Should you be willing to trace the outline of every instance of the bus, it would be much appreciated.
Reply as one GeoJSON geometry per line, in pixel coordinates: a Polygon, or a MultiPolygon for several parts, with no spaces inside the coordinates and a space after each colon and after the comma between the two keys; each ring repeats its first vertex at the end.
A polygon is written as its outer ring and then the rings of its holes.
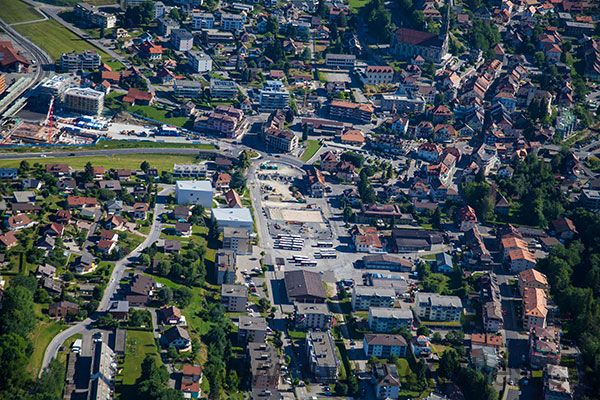
{"type": "Polygon", "coordinates": [[[296,260],[308,260],[310,259],[306,256],[298,255],[293,255],[293,258],[296,260]]]}
{"type": "Polygon", "coordinates": [[[333,247],[333,242],[323,241],[318,241],[317,243],[317,247],[323,247],[328,248],[333,247]]]}
{"type": "Polygon", "coordinates": [[[315,261],[302,261],[300,265],[308,267],[317,266],[317,262],[315,261]]]}

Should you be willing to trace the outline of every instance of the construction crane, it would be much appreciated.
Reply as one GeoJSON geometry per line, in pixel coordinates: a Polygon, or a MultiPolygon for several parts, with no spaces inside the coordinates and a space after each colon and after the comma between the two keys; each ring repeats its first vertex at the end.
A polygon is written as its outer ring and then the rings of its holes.
{"type": "Polygon", "coordinates": [[[54,96],[52,96],[50,100],[49,106],[48,113],[45,120],[43,125],[46,126],[47,124],[48,128],[48,143],[52,143],[53,135],[52,130],[53,114],[54,96]]]}

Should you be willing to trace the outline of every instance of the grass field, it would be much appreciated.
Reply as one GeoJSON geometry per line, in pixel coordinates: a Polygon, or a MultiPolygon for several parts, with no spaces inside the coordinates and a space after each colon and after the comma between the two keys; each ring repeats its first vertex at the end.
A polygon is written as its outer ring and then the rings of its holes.
{"type": "Polygon", "coordinates": [[[136,105],[128,109],[130,112],[141,115],[145,117],[169,124],[181,127],[188,121],[188,117],[167,117],[168,111],[160,109],[150,106],[136,105]]]}
{"type": "MultiPolygon", "coordinates": [[[[32,166],[36,161],[41,164],[52,163],[64,163],[75,169],[83,169],[88,161],[94,166],[102,166],[106,168],[118,168],[139,169],[142,161],[149,161],[151,168],[156,168],[160,171],[173,171],[173,163],[192,163],[196,160],[194,155],[143,154],[122,154],[124,155],[108,156],[64,157],[48,158],[37,158],[27,159],[32,166]]],[[[0,167],[18,167],[22,160],[0,160],[0,167]]]]}
{"type": "MultiPolygon", "coordinates": [[[[59,6],[73,6],[81,1],[77,0],[40,0],[40,2],[59,6]]],[[[108,5],[115,4],[119,4],[118,0],[87,0],[86,3],[96,6],[108,5]]]]}
{"type": "Polygon", "coordinates": [[[7,24],[37,20],[44,17],[32,7],[19,0],[0,0],[0,16],[7,24]]]}
{"type": "Polygon", "coordinates": [[[302,161],[306,162],[312,158],[314,154],[318,151],[321,146],[320,142],[317,140],[308,140],[309,144],[305,150],[302,154],[300,158],[302,161]]]}
{"type": "Polygon", "coordinates": [[[349,0],[349,6],[353,13],[358,13],[362,7],[363,7],[367,4],[369,0],[349,0]]]}
{"type": "Polygon", "coordinates": [[[154,337],[152,332],[142,331],[127,331],[125,358],[124,363],[120,366],[124,367],[121,375],[117,377],[116,390],[118,398],[125,399],[135,398],[130,396],[135,395],[135,382],[141,374],[141,365],[147,354],[154,356],[158,362],[161,362],[158,350],[155,343],[154,337]]]}
{"type": "Polygon", "coordinates": [[[29,361],[28,367],[28,371],[32,372],[34,376],[37,376],[42,364],[44,353],[52,338],[65,328],[64,324],[53,321],[40,321],[31,335],[31,339],[33,344],[33,352],[29,361]]]}
{"type": "Polygon", "coordinates": [[[95,145],[72,147],[74,146],[58,146],[50,148],[46,147],[28,146],[19,147],[15,148],[11,147],[1,147],[0,152],[28,153],[35,151],[41,151],[50,153],[59,151],[98,150],[120,149],[129,148],[137,148],[141,149],[148,148],[193,148],[201,150],[212,150],[216,148],[211,144],[189,143],[157,142],[148,140],[138,141],[116,140],[104,140],[95,145]]]}
{"type": "Polygon", "coordinates": [[[115,71],[124,67],[120,62],[111,62],[112,56],[97,48],[82,38],[67,29],[54,20],[39,22],[14,26],[17,31],[30,39],[44,49],[55,61],[59,59],[62,53],[73,51],[79,53],[87,49],[96,49],[102,58],[102,62],[108,63],[115,71]]]}

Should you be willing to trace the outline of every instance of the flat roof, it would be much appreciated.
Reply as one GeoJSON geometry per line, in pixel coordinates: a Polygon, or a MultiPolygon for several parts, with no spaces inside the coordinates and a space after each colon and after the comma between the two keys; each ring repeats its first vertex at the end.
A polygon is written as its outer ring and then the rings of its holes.
{"type": "Polygon", "coordinates": [[[212,211],[213,217],[219,221],[240,221],[253,223],[251,212],[248,208],[213,208],[212,211]]]}
{"type": "Polygon", "coordinates": [[[176,188],[179,190],[193,190],[208,191],[213,192],[212,182],[208,180],[189,180],[187,181],[176,181],[176,188]]]}

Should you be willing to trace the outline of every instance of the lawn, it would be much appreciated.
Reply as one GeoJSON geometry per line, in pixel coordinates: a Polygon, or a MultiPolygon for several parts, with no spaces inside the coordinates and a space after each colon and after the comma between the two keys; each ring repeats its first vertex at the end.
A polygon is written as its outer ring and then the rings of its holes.
{"type": "Polygon", "coordinates": [[[36,376],[40,369],[42,364],[44,353],[52,338],[65,329],[66,325],[55,321],[42,320],[37,325],[35,330],[31,334],[31,338],[33,345],[33,351],[27,369],[36,376]]]}
{"type": "Polygon", "coordinates": [[[37,20],[44,17],[32,7],[25,3],[19,0],[0,0],[0,16],[7,24],[37,20]]]}
{"type": "Polygon", "coordinates": [[[55,61],[59,60],[62,53],[73,51],[79,53],[87,49],[96,49],[102,58],[102,61],[108,64],[115,70],[123,68],[121,62],[110,62],[114,58],[67,29],[54,20],[39,22],[14,26],[17,31],[30,39],[44,49],[55,61]]]}
{"type": "MultiPolygon", "coordinates": [[[[139,169],[142,162],[147,160],[152,168],[156,168],[160,171],[172,171],[174,163],[195,163],[195,156],[191,155],[136,154],[122,154],[124,155],[106,156],[66,157],[49,158],[43,159],[38,158],[32,159],[28,159],[31,165],[36,162],[41,164],[50,163],[64,163],[75,169],[83,169],[88,161],[95,166],[103,166],[106,168],[112,168],[117,166],[120,168],[139,169]]],[[[0,167],[18,167],[22,159],[16,159],[14,160],[0,160],[0,167]]]]}
{"type": "Polygon", "coordinates": [[[354,14],[358,14],[361,8],[365,6],[368,2],[368,0],[349,0],[349,5],[351,10],[354,14]]]}
{"type": "MultiPolygon", "coordinates": [[[[201,150],[212,150],[215,148],[213,144],[190,143],[158,142],[146,140],[137,141],[117,140],[103,140],[94,145],[76,147],[70,146],[58,146],[50,148],[44,147],[42,151],[46,151],[50,153],[54,151],[73,151],[86,150],[84,151],[95,150],[121,149],[130,148],[137,148],[141,149],[148,148],[195,148],[201,150]]],[[[34,151],[37,147],[35,146],[24,146],[15,148],[7,147],[0,148],[0,152],[5,152],[26,153],[34,151]]]]}
{"type": "Polygon", "coordinates": [[[305,150],[302,154],[300,158],[302,161],[306,162],[311,159],[321,146],[320,142],[317,140],[308,140],[309,144],[305,150]]]}
{"type": "Polygon", "coordinates": [[[142,236],[130,233],[127,233],[127,237],[124,239],[122,239],[122,234],[119,238],[118,244],[125,252],[127,254],[131,253],[136,247],[142,243],[146,239],[142,236]]]}
{"type": "Polygon", "coordinates": [[[129,111],[136,114],[168,124],[177,126],[182,127],[188,121],[188,117],[166,117],[169,111],[155,108],[156,107],[141,105],[136,105],[127,109],[129,111]]]}
{"type": "Polygon", "coordinates": [[[135,398],[129,396],[134,395],[134,384],[141,374],[141,365],[147,354],[152,354],[160,363],[160,356],[152,332],[142,331],[135,331],[129,330],[127,334],[125,357],[124,363],[122,364],[123,370],[121,374],[117,377],[116,387],[116,391],[120,398],[124,399],[135,398]]]}
{"type": "Polygon", "coordinates": [[[409,375],[411,371],[408,362],[405,358],[399,358],[396,364],[397,365],[398,373],[399,377],[405,377],[409,375]]]}

